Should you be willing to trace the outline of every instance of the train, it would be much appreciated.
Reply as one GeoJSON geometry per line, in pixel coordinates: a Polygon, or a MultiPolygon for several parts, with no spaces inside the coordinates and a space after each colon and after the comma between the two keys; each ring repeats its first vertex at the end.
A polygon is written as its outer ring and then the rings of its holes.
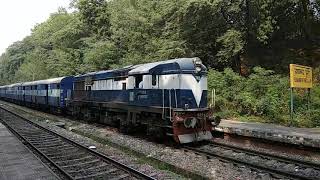
{"type": "Polygon", "coordinates": [[[75,76],[68,76],[44,80],[17,83],[9,85],[0,86],[0,99],[24,106],[30,107],[52,112],[70,115],[75,118],[119,127],[120,132],[127,133],[143,130],[149,135],[161,138],[172,137],[177,143],[182,144],[208,140],[212,139],[212,133],[214,129],[220,122],[220,118],[213,115],[213,111],[208,105],[207,69],[203,64],[200,58],[195,57],[193,58],[181,58],[143,64],[126,66],[122,68],[88,73],[75,76]]]}

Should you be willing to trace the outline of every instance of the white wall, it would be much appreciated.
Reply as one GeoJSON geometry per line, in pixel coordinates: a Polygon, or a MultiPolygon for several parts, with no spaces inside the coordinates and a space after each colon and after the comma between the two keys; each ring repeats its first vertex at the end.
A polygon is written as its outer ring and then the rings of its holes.
{"type": "Polygon", "coordinates": [[[115,90],[122,90],[123,86],[122,84],[125,83],[127,83],[127,80],[122,80],[120,81],[113,81],[113,85],[112,89],[115,90]]]}
{"type": "Polygon", "coordinates": [[[104,80],[94,81],[93,85],[92,86],[92,90],[122,90],[122,85],[123,83],[127,83],[127,79],[119,81],[115,81],[114,79],[107,79],[109,80],[104,80]]]}
{"type": "Polygon", "coordinates": [[[159,75],[156,75],[156,84],[154,85],[152,85],[152,75],[144,75],[143,78],[143,89],[159,89],[159,75]]]}
{"type": "Polygon", "coordinates": [[[203,90],[207,90],[207,78],[206,76],[202,76],[199,82],[196,79],[192,74],[184,74],[182,75],[181,76],[181,89],[191,89],[194,95],[196,101],[198,105],[198,107],[200,103],[203,90]]]}
{"type": "Polygon", "coordinates": [[[49,89],[48,92],[48,96],[51,97],[60,97],[60,89],[49,89]]]}
{"type": "Polygon", "coordinates": [[[92,90],[106,90],[107,88],[107,80],[102,80],[98,81],[94,81],[93,85],[92,86],[92,90]]]}
{"type": "Polygon", "coordinates": [[[47,90],[37,90],[37,96],[43,96],[43,97],[47,95],[47,90]]]}
{"type": "Polygon", "coordinates": [[[159,89],[180,89],[180,76],[182,75],[176,74],[171,74],[167,75],[160,75],[159,78],[159,89]]]}
{"type": "Polygon", "coordinates": [[[135,85],[135,77],[133,76],[129,76],[128,78],[127,89],[134,89],[135,85]]]}
{"type": "MultiPolygon", "coordinates": [[[[179,89],[180,85],[179,75],[177,74],[173,74],[171,75],[157,75],[156,78],[156,85],[153,86],[152,83],[152,75],[143,75],[143,89],[179,89]]],[[[135,77],[133,76],[129,76],[128,81],[128,89],[134,89],[135,85],[135,77]]]]}

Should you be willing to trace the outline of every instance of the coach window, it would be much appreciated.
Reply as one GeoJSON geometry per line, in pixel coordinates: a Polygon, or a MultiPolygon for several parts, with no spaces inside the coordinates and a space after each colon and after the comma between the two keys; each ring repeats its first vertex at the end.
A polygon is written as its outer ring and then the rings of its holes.
{"type": "Polygon", "coordinates": [[[122,90],[126,90],[126,83],[122,83],[122,90]]]}
{"type": "Polygon", "coordinates": [[[86,86],[85,89],[86,87],[86,91],[91,91],[91,86],[86,86]]]}
{"type": "Polygon", "coordinates": [[[157,80],[156,75],[152,75],[152,86],[156,86],[157,82],[157,80]]]}
{"type": "Polygon", "coordinates": [[[141,88],[142,90],[143,86],[143,75],[136,75],[135,78],[135,88],[141,88]]]}

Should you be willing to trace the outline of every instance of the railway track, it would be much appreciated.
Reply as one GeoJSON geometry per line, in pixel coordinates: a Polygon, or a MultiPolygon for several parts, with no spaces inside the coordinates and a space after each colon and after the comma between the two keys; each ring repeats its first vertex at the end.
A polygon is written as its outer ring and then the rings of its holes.
{"type": "Polygon", "coordinates": [[[112,179],[116,180],[121,179],[155,179],[130,167],[110,158],[94,150],[88,148],[72,140],[62,136],[50,130],[32,122],[10,111],[0,107],[0,121],[12,132],[20,138],[30,147],[44,158],[62,174],[67,179],[112,179]]]}
{"type": "Polygon", "coordinates": [[[286,178],[293,179],[320,180],[320,168],[319,164],[283,157],[278,156],[269,154],[264,152],[260,152],[256,151],[228,145],[212,142],[208,143],[210,144],[199,146],[201,147],[187,146],[184,147],[186,150],[195,152],[195,153],[204,155],[210,158],[213,157],[228,161],[234,163],[247,166],[258,171],[266,172],[275,176],[276,177],[280,176],[286,178]]]}

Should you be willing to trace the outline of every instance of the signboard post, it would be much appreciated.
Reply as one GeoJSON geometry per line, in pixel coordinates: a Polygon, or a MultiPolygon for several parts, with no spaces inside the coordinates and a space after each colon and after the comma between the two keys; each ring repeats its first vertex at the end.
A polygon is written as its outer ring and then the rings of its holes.
{"type": "Polygon", "coordinates": [[[310,90],[313,86],[312,73],[312,69],[311,67],[294,64],[290,64],[290,79],[291,97],[291,98],[290,118],[291,118],[290,126],[292,125],[294,113],[294,100],[293,98],[294,88],[301,88],[308,89],[308,107],[309,109],[310,90]]]}

